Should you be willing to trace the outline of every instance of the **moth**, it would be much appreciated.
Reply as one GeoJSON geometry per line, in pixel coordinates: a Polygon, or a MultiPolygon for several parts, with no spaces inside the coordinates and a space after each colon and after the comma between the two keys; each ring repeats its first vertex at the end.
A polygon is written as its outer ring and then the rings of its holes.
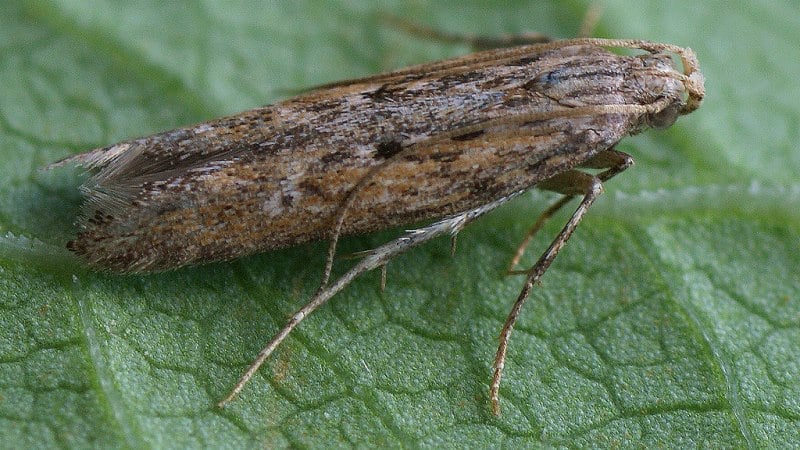
{"type": "Polygon", "coordinates": [[[512,328],[531,289],[547,269],[609,179],[634,163],[630,156],[614,149],[619,140],[648,128],[664,128],[699,107],[704,96],[704,82],[695,53],[687,48],[638,40],[613,40],[584,38],[490,50],[364,78],[332,84],[281,102],[214,120],[100,148],[61,161],[86,166],[93,174],[81,188],[86,198],[77,236],[67,246],[94,269],[122,273],[148,273],[239,257],[317,240],[330,240],[322,284],[314,296],[267,345],[220,406],[234,398],[271,353],[300,322],[360,274],[384,266],[394,256],[442,234],[454,237],[465,225],[532,187],[554,191],[565,196],[544,213],[530,233],[576,195],[581,201],[567,223],[535,265],[526,271],[525,284],[501,331],[490,390],[493,413],[499,414],[499,387],[512,328]],[[360,255],[360,260],[339,279],[329,281],[338,237],[422,222],[434,222],[360,255]],[[613,48],[633,49],[639,54],[614,54],[613,48]]]}

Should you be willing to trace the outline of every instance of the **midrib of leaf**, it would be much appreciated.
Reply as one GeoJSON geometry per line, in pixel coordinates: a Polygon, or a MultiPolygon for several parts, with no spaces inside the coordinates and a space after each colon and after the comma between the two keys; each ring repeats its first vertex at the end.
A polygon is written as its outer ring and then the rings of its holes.
{"type": "MultiPolygon", "coordinates": [[[[740,396],[739,388],[736,382],[737,378],[735,366],[726,356],[722,345],[713,332],[713,323],[704,310],[698,309],[693,303],[690,296],[681,295],[681,292],[670,288],[669,295],[671,303],[676,306],[691,323],[694,334],[704,345],[711,357],[711,361],[716,365],[716,371],[724,378],[724,397],[727,402],[741,436],[747,444],[747,448],[755,448],[755,442],[749,422],[746,416],[746,411],[740,396]]],[[[651,264],[661,267],[666,266],[674,266],[675,261],[651,260],[651,264]]],[[[673,286],[680,282],[673,277],[667,276],[662,280],[666,285],[673,286]]],[[[682,273],[686,272],[687,267],[676,267],[674,271],[682,273]]],[[[683,291],[689,291],[692,286],[683,286],[683,291]]],[[[648,255],[644,248],[642,248],[642,255],[648,255]]]]}
{"type": "Polygon", "coordinates": [[[94,315],[91,308],[87,303],[91,301],[92,295],[84,292],[78,292],[71,290],[73,301],[77,304],[86,347],[97,381],[96,385],[99,403],[107,406],[109,413],[129,448],[147,448],[142,438],[143,434],[136,421],[118,394],[114,377],[111,373],[101,345],[101,340],[97,335],[94,326],[94,315]]]}

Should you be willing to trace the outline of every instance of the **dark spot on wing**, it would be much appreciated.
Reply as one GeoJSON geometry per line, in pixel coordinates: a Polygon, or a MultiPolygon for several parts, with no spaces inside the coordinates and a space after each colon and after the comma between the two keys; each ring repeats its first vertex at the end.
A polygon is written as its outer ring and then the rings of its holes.
{"type": "Polygon", "coordinates": [[[376,147],[376,158],[385,159],[389,158],[396,154],[402,150],[402,146],[400,142],[395,140],[388,141],[379,143],[376,147]]]}
{"type": "Polygon", "coordinates": [[[451,140],[456,141],[467,141],[472,140],[484,134],[484,130],[477,130],[475,131],[452,137],[451,140]]]}
{"type": "Polygon", "coordinates": [[[337,163],[339,163],[347,158],[348,154],[344,152],[332,152],[324,155],[319,158],[321,162],[326,165],[337,163]]]}
{"type": "Polygon", "coordinates": [[[287,194],[282,195],[281,203],[283,207],[289,208],[293,206],[294,201],[291,195],[287,194]]]}
{"type": "Polygon", "coordinates": [[[472,72],[457,73],[446,75],[439,78],[438,82],[445,88],[453,86],[458,86],[475,82],[479,82],[484,80],[486,76],[485,72],[481,71],[470,71],[472,72]]]}
{"type": "Polygon", "coordinates": [[[396,98],[398,93],[403,91],[403,88],[392,88],[392,85],[384,84],[378,88],[378,89],[364,93],[363,96],[370,100],[378,103],[386,101],[391,101],[396,98]]]}
{"type": "Polygon", "coordinates": [[[527,66],[532,64],[536,62],[542,58],[542,55],[534,55],[532,56],[526,56],[506,63],[507,66],[515,67],[520,66],[527,66]]]}

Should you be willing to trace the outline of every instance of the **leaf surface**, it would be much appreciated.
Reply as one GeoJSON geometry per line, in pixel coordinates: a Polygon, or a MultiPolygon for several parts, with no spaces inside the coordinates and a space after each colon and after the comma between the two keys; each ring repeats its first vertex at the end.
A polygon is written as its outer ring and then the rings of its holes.
{"type": "MultiPolygon", "coordinates": [[[[629,2],[608,1],[595,35],[671,42],[696,49],[708,82],[705,105],[666,131],[638,135],[619,146],[634,156],[638,165],[613,181],[531,297],[513,334],[501,395],[504,415],[492,417],[486,396],[497,335],[522,281],[501,274],[523,233],[552,198],[539,192],[523,197],[463,231],[454,258],[445,239],[410,252],[390,264],[388,289],[380,293],[378,273],[362,277],[310,318],[290,337],[234,403],[222,411],[214,407],[263,344],[316,289],[326,245],[313,244],[234,261],[157,275],[120,277],[85,272],[64,249],[79,207],[80,172],[67,169],[44,172],[37,169],[69,154],[272,102],[311,86],[464,53],[470,49],[404,34],[381,21],[388,13],[444,31],[493,35],[536,30],[565,38],[575,34],[587,5],[574,2],[432,2],[304,1],[287,3],[211,2],[8,1],[0,16],[0,426],[0,441],[12,447],[73,447],[418,446],[445,447],[551,446],[784,447],[800,441],[800,253],[799,48],[800,12],[794,2],[629,2]]],[[[399,229],[343,240],[341,254],[369,248],[396,236],[399,229]]],[[[562,213],[540,235],[525,256],[529,265],[566,219],[562,213]]]]}

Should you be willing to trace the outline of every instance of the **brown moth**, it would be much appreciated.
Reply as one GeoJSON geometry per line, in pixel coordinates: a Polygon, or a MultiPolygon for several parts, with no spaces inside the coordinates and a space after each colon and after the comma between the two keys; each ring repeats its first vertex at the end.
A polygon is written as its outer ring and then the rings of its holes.
{"type": "Polygon", "coordinates": [[[540,279],[602,189],[602,183],[633,164],[631,157],[613,149],[621,139],[650,127],[663,128],[699,107],[705,88],[695,55],[690,49],[639,40],[610,40],[586,38],[490,50],[365,78],[333,84],[281,102],[242,113],[97,149],[66,159],[90,168],[94,173],[82,189],[87,198],[76,239],[67,246],[95,269],[124,273],[159,272],[184,266],[224,260],[321,239],[332,241],[320,290],[264,349],[220,407],[236,395],[280,342],[309,314],[362,273],[385,265],[393,256],[442,234],[454,235],[468,223],[534,186],[566,195],[543,214],[530,233],[575,195],[583,198],[563,230],[527,274],[525,285],[502,330],[490,395],[494,413],[499,414],[499,388],[510,331],[532,286],[540,279]],[[338,237],[379,230],[425,220],[438,221],[360,255],[362,259],[338,280],[328,283],[338,237]],[[640,49],[639,55],[619,55],[608,48],[640,49]],[[583,172],[581,168],[602,169],[596,176],[583,172]]]}

